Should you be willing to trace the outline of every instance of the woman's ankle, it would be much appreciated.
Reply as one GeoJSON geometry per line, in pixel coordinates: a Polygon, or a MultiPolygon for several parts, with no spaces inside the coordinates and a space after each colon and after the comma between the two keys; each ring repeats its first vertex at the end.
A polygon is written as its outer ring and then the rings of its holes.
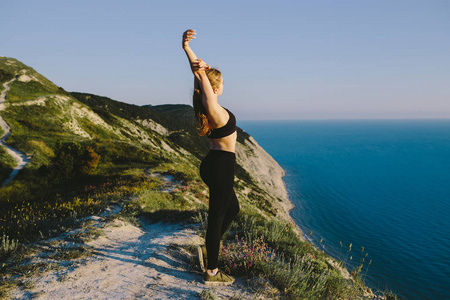
{"type": "Polygon", "coordinates": [[[215,276],[217,274],[218,270],[218,268],[217,268],[213,270],[208,269],[207,272],[210,276],[215,276]]]}

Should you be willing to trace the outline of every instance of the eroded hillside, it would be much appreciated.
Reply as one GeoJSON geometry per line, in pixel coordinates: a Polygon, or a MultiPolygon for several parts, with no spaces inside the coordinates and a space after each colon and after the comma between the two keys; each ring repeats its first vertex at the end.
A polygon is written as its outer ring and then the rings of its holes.
{"type": "MultiPolygon", "coordinates": [[[[53,169],[62,168],[67,164],[66,153],[73,143],[81,144],[79,152],[87,149],[100,157],[95,170],[91,170],[91,174],[101,173],[104,169],[127,162],[154,166],[163,162],[175,162],[184,166],[179,169],[189,169],[191,178],[199,179],[197,170],[201,159],[209,149],[207,139],[196,134],[193,117],[192,107],[186,105],[138,106],[95,95],[82,93],[69,93],[57,86],[33,69],[12,58],[1,57],[0,62],[1,77],[0,84],[9,81],[10,90],[6,94],[1,115],[10,128],[11,133],[5,142],[32,158],[22,173],[29,174],[36,172],[40,174],[44,171],[58,175],[53,169]]],[[[282,179],[284,172],[274,160],[243,130],[238,129],[237,161],[238,163],[236,188],[245,209],[250,209],[269,217],[278,215],[287,218],[290,205],[282,179]]],[[[1,157],[2,162],[8,162],[8,156],[5,152],[1,157]]],[[[3,179],[10,170],[3,168],[1,175],[3,179]]],[[[76,173],[71,172],[65,172],[63,177],[76,173]]],[[[75,156],[75,160],[83,155],[75,156]]]]}

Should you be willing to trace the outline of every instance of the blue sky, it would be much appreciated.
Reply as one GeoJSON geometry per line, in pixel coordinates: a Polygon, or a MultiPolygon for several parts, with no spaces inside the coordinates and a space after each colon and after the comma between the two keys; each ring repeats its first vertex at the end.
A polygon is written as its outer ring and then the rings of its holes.
{"type": "Polygon", "coordinates": [[[44,1],[23,0],[19,1],[4,1],[1,6],[0,55],[16,58],[33,68],[66,90],[91,93],[138,105],[174,103],[190,104],[193,79],[184,53],[181,48],[181,35],[186,28],[197,29],[197,39],[190,44],[197,55],[223,72],[225,84],[224,94],[218,99],[220,103],[234,112],[239,119],[394,118],[450,118],[450,1],[416,0],[284,1],[132,1],[44,1]]]}

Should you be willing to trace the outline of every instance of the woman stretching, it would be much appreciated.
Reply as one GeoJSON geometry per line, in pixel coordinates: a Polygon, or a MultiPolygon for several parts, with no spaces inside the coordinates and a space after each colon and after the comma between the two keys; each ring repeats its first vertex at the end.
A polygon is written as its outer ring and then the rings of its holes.
{"type": "Polygon", "coordinates": [[[223,79],[220,71],[213,68],[197,57],[189,46],[189,42],[195,38],[195,30],[187,30],[183,35],[183,48],[186,53],[190,63],[191,69],[195,77],[194,84],[193,105],[196,117],[198,133],[202,136],[207,135],[210,142],[210,150],[202,162],[200,168],[200,176],[209,188],[209,201],[208,224],[206,235],[206,246],[198,246],[200,266],[205,274],[205,285],[228,285],[234,283],[234,278],[224,273],[218,269],[218,259],[220,244],[220,240],[239,211],[239,204],[233,188],[234,180],[234,170],[236,161],[235,148],[237,135],[236,130],[236,120],[233,114],[218,103],[218,98],[223,92],[223,79]]]}

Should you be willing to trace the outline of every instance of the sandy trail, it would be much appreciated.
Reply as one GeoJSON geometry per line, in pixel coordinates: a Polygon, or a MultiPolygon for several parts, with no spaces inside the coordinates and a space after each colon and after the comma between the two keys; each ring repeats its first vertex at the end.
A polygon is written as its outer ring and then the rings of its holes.
{"type": "MultiPolygon", "coordinates": [[[[10,128],[0,115],[0,127],[2,127],[4,131],[4,135],[0,137],[0,145],[4,146],[9,154],[16,160],[17,164],[10,175],[9,178],[2,183],[2,187],[9,183],[18,173],[22,169],[30,162],[30,158],[21,152],[8,146],[4,141],[10,134],[10,128]]],[[[8,82],[3,85],[5,89],[2,92],[0,96],[0,111],[4,110],[5,107],[3,103],[5,101],[6,93],[9,89],[9,84],[13,82],[17,78],[15,78],[8,82]]]]}
{"type": "MultiPolygon", "coordinates": [[[[59,268],[38,276],[30,278],[32,289],[18,288],[11,292],[11,299],[199,299],[199,293],[210,288],[203,284],[203,276],[196,262],[196,257],[192,256],[183,246],[200,244],[202,240],[198,234],[198,225],[175,223],[154,223],[146,222],[139,227],[117,219],[113,222],[106,223],[98,217],[91,217],[94,226],[102,228],[104,235],[86,244],[92,247],[92,256],[71,262],[51,260],[59,264],[59,268]]],[[[250,288],[245,280],[236,277],[236,281],[232,286],[222,287],[216,287],[213,292],[219,299],[264,299],[250,288]]],[[[34,261],[43,261],[42,255],[36,253],[34,261]]],[[[53,241],[61,241],[64,237],[60,236],[53,241]]],[[[66,236],[75,232],[68,232],[66,236]]]]}

